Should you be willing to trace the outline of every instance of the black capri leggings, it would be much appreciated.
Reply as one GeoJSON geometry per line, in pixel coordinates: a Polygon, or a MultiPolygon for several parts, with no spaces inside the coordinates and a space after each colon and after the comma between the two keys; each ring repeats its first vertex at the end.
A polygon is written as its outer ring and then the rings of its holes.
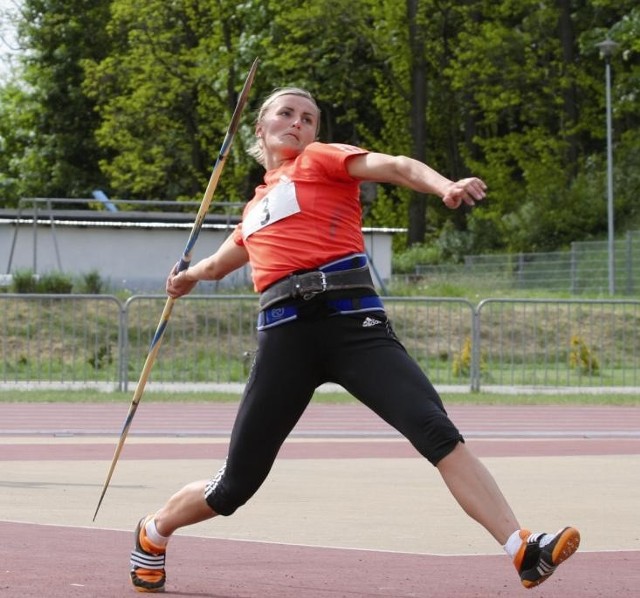
{"type": "Polygon", "coordinates": [[[434,465],[464,439],[448,417],[438,394],[430,382],[396,337],[384,312],[372,312],[298,320],[260,332],[258,336],[258,349],[232,432],[228,456],[224,466],[206,487],[205,496],[208,505],[218,514],[229,515],[249,500],[265,480],[281,446],[303,413],[317,387],[326,382],[338,383],[407,438],[419,452],[434,465]]]}

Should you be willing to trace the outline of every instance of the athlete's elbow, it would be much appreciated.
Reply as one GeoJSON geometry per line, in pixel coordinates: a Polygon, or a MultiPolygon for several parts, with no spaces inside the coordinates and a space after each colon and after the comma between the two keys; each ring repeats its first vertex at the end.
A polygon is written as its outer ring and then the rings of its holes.
{"type": "Polygon", "coordinates": [[[228,272],[223,269],[218,263],[214,262],[208,264],[204,271],[204,279],[210,281],[218,281],[224,278],[228,272]]]}

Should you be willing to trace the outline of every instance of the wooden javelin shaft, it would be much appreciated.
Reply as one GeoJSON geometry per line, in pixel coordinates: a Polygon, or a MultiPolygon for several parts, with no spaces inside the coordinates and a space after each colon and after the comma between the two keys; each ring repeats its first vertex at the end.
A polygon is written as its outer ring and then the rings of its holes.
{"type": "MultiPolygon", "coordinates": [[[[179,272],[188,268],[192,257],[192,252],[206,216],[236,133],[239,127],[242,113],[246,104],[258,65],[258,59],[255,58],[238,99],[232,118],[221,147],[188,240],[177,268],[179,272]]],[[[133,419],[140,401],[157,355],[175,302],[174,298],[168,297],[152,341],[133,396],[101,493],[93,518],[95,520],[106,493],[133,419]]]]}

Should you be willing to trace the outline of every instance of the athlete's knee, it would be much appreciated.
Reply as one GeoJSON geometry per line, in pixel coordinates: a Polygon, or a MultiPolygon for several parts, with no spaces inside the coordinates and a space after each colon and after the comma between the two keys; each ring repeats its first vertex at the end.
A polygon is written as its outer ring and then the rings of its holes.
{"type": "Polygon", "coordinates": [[[229,475],[226,462],[214,477],[209,481],[205,488],[204,496],[207,503],[212,510],[220,515],[227,516],[232,515],[237,509],[243,505],[251,498],[258,488],[260,484],[247,479],[243,479],[236,476],[229,475]]]}
{"type": "Polygon", "coordinates": [[[439,467],[444,459],[452,454],[461,445],[465,445],[465,439],[460,435],[456,438],[452,438],[440,444],[437,449],[429,454],[428,459],[434,467],[439,467]]]}
{"type": "Polygon", "coordinates": [[[417,450],[435,466],[445,457],[451,453],[460,442],[464,443],[464,439],[455,425],[445,416],[443,416],[423,422],[416,431],[407,435],[409,439],[417,450]]]}

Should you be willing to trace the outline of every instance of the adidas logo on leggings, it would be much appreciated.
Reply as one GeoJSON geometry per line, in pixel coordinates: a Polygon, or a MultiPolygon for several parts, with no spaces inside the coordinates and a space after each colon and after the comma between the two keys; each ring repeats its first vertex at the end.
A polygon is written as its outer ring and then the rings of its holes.
{"type": "Polygon", "coordinates": [[[362,323],[362,327],[370,327],[378,325],[382,322],[374,318],[370,317],[366,317],[362,323]]]}

